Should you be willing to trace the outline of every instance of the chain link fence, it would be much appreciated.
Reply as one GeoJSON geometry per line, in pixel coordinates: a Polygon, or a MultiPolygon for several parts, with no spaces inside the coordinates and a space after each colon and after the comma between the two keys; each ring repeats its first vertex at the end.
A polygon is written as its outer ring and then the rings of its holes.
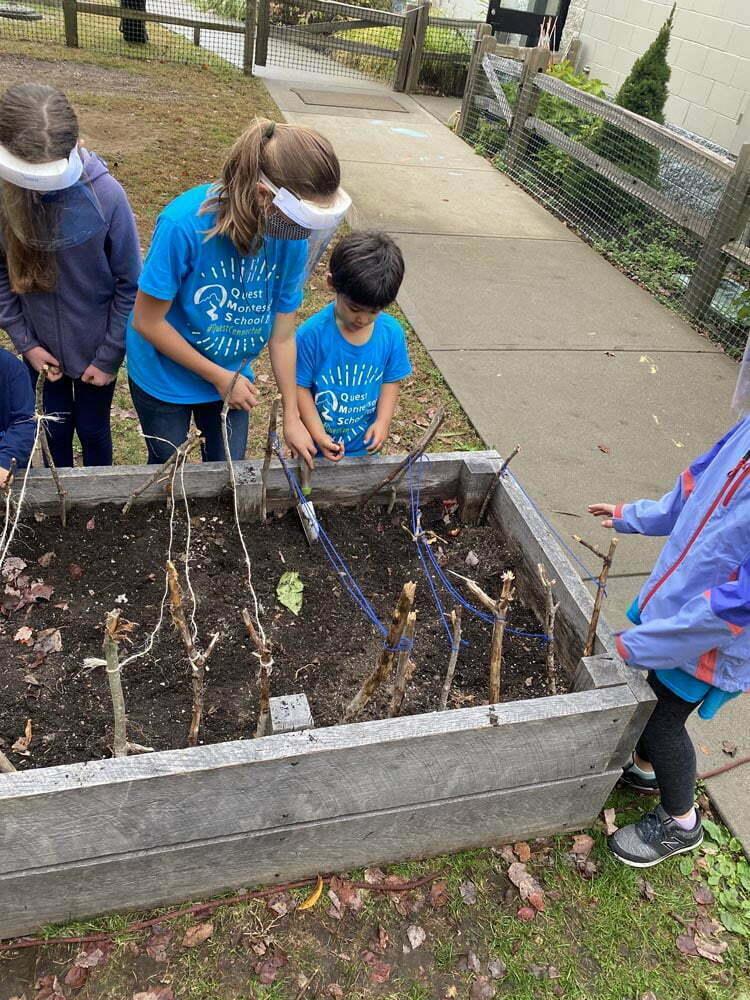
{"type": "Polygon", "coordinates": [[[487,37],[476,44],[459,127],[464,138],[606,256],[618,268],[707,333],[735,357],[744,350],[750,321],[742,318],[742,296],[750,287],[750,145],[745,147],[736,161],[679,131],[638,116],[606,100],[591,81],[580,80],[578,88],[562,79],[572,73],[569,64],[552,65],[549,51],[513,49],[487,37]]]}

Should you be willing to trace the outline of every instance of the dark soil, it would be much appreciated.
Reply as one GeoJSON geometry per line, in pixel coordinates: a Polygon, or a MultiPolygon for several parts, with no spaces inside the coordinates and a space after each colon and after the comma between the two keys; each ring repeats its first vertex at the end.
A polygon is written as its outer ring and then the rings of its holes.
{"type": "MultiPolygon", "coordinates": [[[[13,546],[15,555],[27,564],[16,581],[5,579],[0,614],[0,746],[21,769],[111,756],[112,718],[106,677],[102,668],[83,669],[84,658],[100,656],[105,613],[119,607],[123,617],[135,623],[130,651],[139,650],[158,620],[168,539],[169,513],[161,503],[134,508],[126,519],[115,506],[72,510],[64,532],[55,516],[34,515],[21,525],[13,546]],[[28,757],[11,749],[31,719],[32,734],[28,757]],[[59,628],[62,650],[43,651],[57,637],[39,633],[59,628]],[[48,587],[40,593],[35,581],[48,587]]],[[[309,549],[294,511],[245,530],[265,629],[273,644],[272,694],[306,693],[317,726],[337,724],[344,707],[376,662],[383,640],[342,590],[319,545],[309,549]],[[280,605],[275,596],[278,579],[287,569],[299,572],[304,583],[304,604],[298,617],[280,605]]],[[[257,720],[256,658],[252,655],[240,611],[251,604],[233,517],[226,498],[191,502],[191,580],[197,599],[198,642],[204,646],[216,630],[221,638],[209,662],[201,740],[209,743],[251,737],[257,720]]],[[[405,524],[407,511],[324,511],[320,517],[381,619],[387,622],[404,581],[416,580],[418,621],[413,657],[418,667],[406,694],[403,715],[436,709],[450,647],[405,524]]],[[[184,747],[191,713],[191,686],[186,656],[167,614],[150,654],[125,667],[123,679],[131,740],[161,750],[184,747]]],[[[471,576],[491,595],[499,594],[501,573],[514,563],[494,529],[462,526],[439,505],[425,511],[424,524],[442,537],[435,543],[446,568],[471,576]],[[470,550],[480,558],[475,568],[465,564],[470,550]]],[[[491,626],[464,614],[464,637],[449,708],[486,703],[491,626]]],[[[505,634],[503,698],[507,701],[548,694],[543,641],[505,634]]],[[[540,633],[539,621],[517,600],[508,623],[518,630],[540,633]]],[[[177,505],[174,562],[180,567],[186,532],[185,510],[177,505]]],[[[387,716],[388,691],[382,690],[362,715],[363,720],[387,716]]]]}

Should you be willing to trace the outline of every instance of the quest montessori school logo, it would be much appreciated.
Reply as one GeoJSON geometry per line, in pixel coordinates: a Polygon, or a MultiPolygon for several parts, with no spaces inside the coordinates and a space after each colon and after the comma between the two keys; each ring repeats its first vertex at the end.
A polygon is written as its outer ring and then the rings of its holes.
{"type": "Polygon", "coordinates": [[[196,325],[201,331],[193,331],[196,346],[208,355],[227,358],[256,356],[268,340],[273,290],[271,283],[276,271],[276,265],[268,266],[264,258],[218,260],[215,265],[200,273],[200,283],[192,295],[192,303],[198,313],[196,325]]]}
{"type": "Polygon", "coordinates": [[[342,437],[345,443],[351,442],[366,431],[376,410],[383,369],[372,365],[347,363],[330,369],[320,376],[319,382],[325,387],[315,393],[315,402],[327,433],[342,437]]]}

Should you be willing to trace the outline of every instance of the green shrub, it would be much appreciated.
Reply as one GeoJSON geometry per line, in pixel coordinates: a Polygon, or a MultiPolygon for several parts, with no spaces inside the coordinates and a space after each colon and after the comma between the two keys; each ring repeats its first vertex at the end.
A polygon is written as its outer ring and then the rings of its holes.
{"type": "MultiPolygon", "coordinates": [[[[592,136],[597,127],[599,119],[565,99],[543,92],[537,105],[536,116],[578,142],[586,143],[592,136]]],[[[563,180],[573,161],[569,156],[552,144],[539,140],[530,147],[545,180],[563,180]]],[[[567,60],[548,69],[550,75],[575,88],[601,98],[605,97],[605,87],[601,80],[576,73],[574,66],[567,60]]]]}
{"type": "MultiPolygon", "coordinates": [[[[347,16],[332,18],[330,14],[322,11],[310,10],[290,0],[287,2],[271,2],[270,7],[270,19],[272,24],[281,24],[290,26],[341,19],[346,20],[347,16]]],[[[246,0],[195,0],[197,6],[204,10],[211,11],[221,16],[238,20],[245,20],[246,0]]],[[[358,5],[374,10],[391,11],[390,0],[358,0],[358,5]]]]}

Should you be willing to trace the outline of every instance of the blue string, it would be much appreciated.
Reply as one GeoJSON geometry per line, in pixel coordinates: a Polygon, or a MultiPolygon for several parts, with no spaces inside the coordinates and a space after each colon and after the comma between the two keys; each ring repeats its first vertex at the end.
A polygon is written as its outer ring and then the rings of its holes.
{"type": "MultiPolygon", "coordinates": [[[[319,541],[340,582],[353,601],[385,640],[389,631],[388,627],[380,620],[375,609],[364,594],[343,558],[324,529],[320,521],[316,519],[319,541]]],[[[287,480],[292,498],[303,504],[309,503],[294,473],[284,458],[277,434],[273,434],[271,438],[272,446],[281,464],[287,480]]],[[[384,650],[394,653],[412,650],[413,641],[402,637],[396,646],[392,647],[384,643],[384,650]]]]}
{"type": "MultiPolygon", "coordinates": [[[[422,473],[420,464],[422,460],[429,461],[428,456],[423,454],[414,463],[410,462],[408,468],[410,491],[412,533],[419,552],[422,565],[437,607],[443,621],[447,625],[447,616],[440,601],[432,575],[425,564],[424,553],[429,559],[433,572],[450,596],[468,612],[486,623],[494,625],[497,618],[469,603],[456,588],[444,572],[431,547],[425,540],[419,528],[419,509],[422,473]],[[413,464],[417,464],[418,474],[416,484],[413,471],[413,464]]],[[[546,633],[532,633],[506,626],[506,631],[522,638],[536,639],[546,643],[550,641],[546,633]]],[[[451,631],[446,628],[451,646],[453,641],[451,631]]]]}

